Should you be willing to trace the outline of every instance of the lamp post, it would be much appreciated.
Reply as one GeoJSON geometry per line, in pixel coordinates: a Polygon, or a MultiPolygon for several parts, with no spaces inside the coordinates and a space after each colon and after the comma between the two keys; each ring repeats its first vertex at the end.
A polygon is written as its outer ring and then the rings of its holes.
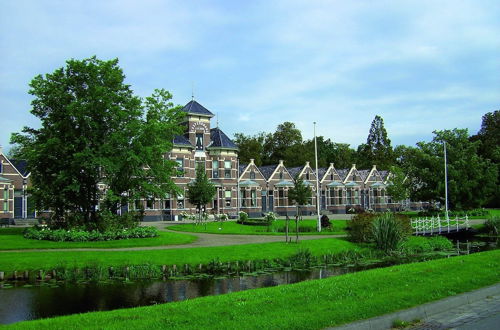
{"type": "Polygon", "coordinates": [[[313,122],[314,126],[314,135],[315,155],[315,160],[316,180],[316,203],[318,220],[317,227],[318,232],[321,232],[321,228],[320,209],[320,197],[319,186],[318,165],[317,145],[316,130],[316,122],[313,122]]]}
{"type": "Polygon", "coordinates": [[[444,151],[444,161],[445,179],[445,210],[446,220],[450,219],[449,218],[448,211],[448,194],[447,175],[447,158],[446,147],[446,143],[447,142],[443,141],[444,151]]]}

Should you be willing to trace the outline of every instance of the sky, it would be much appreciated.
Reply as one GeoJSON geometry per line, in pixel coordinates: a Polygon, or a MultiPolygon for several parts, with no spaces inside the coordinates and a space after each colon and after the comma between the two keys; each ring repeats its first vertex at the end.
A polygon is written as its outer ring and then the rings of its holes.
{"type": "Polygon", "coordinates": [[[50,73],[63,66],[68,58],[83,59],[94,55],[103,60],[117,58],[129,84],[138,96],[147,97],[156,87],[172,91],[174,103],[184,105],[193,97],[217,116],[220,128],[231,137],[238,132],[249,134],[274,131],[277,125],[285,121],[295,122],[306,140],[313,137],[313,122],[317,121],[316,132],[336,142],[349,143],[354,148],[366,141],[371,122],[376,115],[381,115],[393,146],[432,140],[434,130],[468,128],[471,135],[478,132],[483,114],[500,109],[500,0],[479,0],[309,1],[194,1],[126,0],[46,1],[1,0],[0,5],[0,144],[9,149],[10,134],[21,130],[23,126],[37,127],[40,123],[30,112],[29,83],[36,75],[50,73]]]}

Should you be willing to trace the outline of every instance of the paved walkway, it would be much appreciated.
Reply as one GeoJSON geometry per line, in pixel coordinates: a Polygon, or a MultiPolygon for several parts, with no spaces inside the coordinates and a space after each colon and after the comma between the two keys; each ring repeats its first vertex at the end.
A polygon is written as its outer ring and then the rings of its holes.
{"type": "MultiPolygon", "coordinates": [[[[0,250],[0,253],[21,252],[54,252],[58,251],[62,252],[77,251],[131,251],[154,250],[179,249],[201,247],[227,246],[232,245],[238,245],[258,243],[285,242],[285,236],[263,235],[249,235],[213,234],[197,233],[181,232],[175,231],[175,233],[189,234],[197,237],[197,240],[191,243],[179,245],[169,245],[142,247],[112,248],[85,248],[63,249],[34,249],[12,250],[0,250]]],[[[153,226],[162,231],[174,232],[164,228],[169,226],[188,222],[151,222],[146,225],[153,226]]],[[[345,237],[345,235],[301,235],[298,240],[310,240],[326,238],[336,238],[345,237]]],[[[295,237],[292,237],[294,242],[295,237]]]]}
{"type": "Polygon", "coordinates": [[[418,324],[405,328],[412,330],[439,330],[450,329],[473,330],[481,330],[500,329],[500,283],[470,292],[461,294],[393,313],[344,325],[331,329],[344,330],[367,330],[390,329],[394,320],[411,321],[417,319],[422,320],[418,324]]]}

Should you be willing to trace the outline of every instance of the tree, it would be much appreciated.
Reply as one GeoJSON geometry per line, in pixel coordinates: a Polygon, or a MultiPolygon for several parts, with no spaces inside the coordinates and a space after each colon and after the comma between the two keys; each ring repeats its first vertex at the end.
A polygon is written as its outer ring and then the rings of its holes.
{"type": "Polygon", "coordinates": [[[361,144],[358,148],[358,160],[357,162],[360,168],[368,168],[375,164],[380,169],[389,169],[394,163],[394,155],[390,139],[388,138],[386,129],[385,129],[382,117],[377,115],[372,122],[366,144],[361,144]]]}
{"type": "Polygon", "coordinates": [[[409,198],[409,189],[406,178],[406,174],[404,172],[400,167],[396,166],[391,166],[390,171],[390,176],[388,180],[388,185],[386,189],[389,196],[393,199],[391,200],[401,202],[409,198]]]}
{"type": "Polygon", "coordinates": [[[312,191],[310,187],[305,185],[303,180],[301,177],[297,177],[294,184],[293,188],[289,189],[288,194],[288,198],[290,202],[296,204],[296,219],[295,217],[296,225],[296,242],[298,242],[298,221],[302,219],[301,216],[300,209],[303,205],[307,205],[308,201],[312,198],[312,191]]]}
{"type": "Polygon", "coordinates": [[[31,81],[29,93],[34,96],[31,113],[41,120],[40,129],[25,127],[22,133],[13,133],[11,142],[19,145],[23,155],[27,160],[33,186],[32,194],[39,209],[50,209],[53,213],[53,219],[68,223],[70,219],[89,228],[101,228],[103,211],[115,213],[120,206],[138,198],[165,198],[168,193],[176,193],[177,189],[170,178],[175,172],[175,162],[165,159],[163,155],[171,149],[173,136],[180,133],[180,109],[168,101],[172,95],[165,90],[158,90],[143,103],[124,82],[125,77],[116,59],[104,62],[94,57],[82,60],[67,60],[66,65],[45,76],[38,75],[31,81]]]}
{"type": "Polygon", "coordinates": [[[409,147],[400,149],[398,159],[408,176],[411,197],[415,200],[439,201],[443,206],[445,197],[444,186],[444,159],[443,142],[446,142],[447,154],[448,186],[448,196],[450,208],[459,209],[469,209],[483,206],[490,198],[497,188],[498,167],[489,160],[478,155],[477,150],[480,142],[472,142],[469,138],[467,129],[452,129],[454,130],[434,131],[435,136],[431,142],[418,142],[416,148],[409,147]]]}
{"type": "Polygon", "coordinates": [[[236,133],[234,141],[239,148],[239,152],[238,156],[241,163],[249,163],[250,159],[254,159],[255,166],[260,166],[263,164],[264,152],[264,143],[266,139],[268,134],[262,133],[262,132],[252,136],[241,133],[236,133]]]}
{"type": "Polygon", "coordinates": [[[201,224],[203,206],[212,201],[216,193],[216,188],[214,184],[209,180],[205,170],[204,166],[198,166],[196,170],[196,177],[194,181],[188,184],[187,197],[189,201],[193,204],[197,206],[198,211],[199,215],[198,220],[201,224]]]}
{"type": "MultiPolygon", "coordinates": [[[[302,136],[300,130],[296,128],[294,123],[289,122],[285,122],[277,126],[276,131],[271,135],[267,135],[264,145],[264,164],[275,164],[279,162],[279,160],[286,160],[295,153],[287,152],[290,147],[302,144],[302,136]]],[[[291,166],[287,163],[288,166],[291,166]]]]}

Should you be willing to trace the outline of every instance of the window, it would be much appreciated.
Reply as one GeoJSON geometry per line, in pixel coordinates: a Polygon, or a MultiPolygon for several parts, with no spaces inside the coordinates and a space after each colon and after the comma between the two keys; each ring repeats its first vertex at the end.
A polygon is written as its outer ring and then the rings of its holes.
{"type": "Polygon", "coordinates": [[[3,173],[3,164],[0,160],[0,173],[3,173]]]}
{"type": "Polygon", "coordinates": [[[146,208],[149,209],[153,209],[154,207],[154,198],[149,198],[148,200],[147,198],[146,204],[146,208]]]}
{"type": "Polygon", "coordinates": [[[334,176],[333,171],[330,175],[330,180],[333,181],[334,180],[334,176]]]}
{"type": "Polygon", "coordinates": [[[134,209],[138,210],[142,208],[141,201],[139,200],[135,200],[134,203],[134,209]]]}
{"type": "Polygon", "coordinates": [[[256,207],[257,205],[257,199],[256,190],[251,190],[251,205],[252,207],[256,207]]]}
{"type": "Polygon", "coordinates": [[[231,178],[231,161],[225,161],[224,164],[224,177],[227,178],[231,178]]]}
{"type": "Polygon", "coordinates": [[[255,180],[255,172],[253,169],[250,173],[250,178],[251,180],[255,180]]]}
{"type": "Polygon", "coordinates": [[[177,176],[179,177],[183,177],[184,175],[184,167],[183,162],[184,164],[184,159],[182,158],[178,158],[176,159],[177,165],[177,176]]]}
{"type": "Polygon", "coordinates": [[[279,174],[279,179],[282,180],[283,180],[284,176],[284,174],[282,170],[279,174]]]}
{"type": "Polygon", "coordinates": [[[8,206],[9,192],[7,187],[5,187],[3,194],[4,203],[3,204],[3,210],[4,212],[8,212],[8,206]]]}
{"type": "Polygon", "coordinates": [[[283,189],[279,189],[278,192],[278,197],[280,198],[284,198],[284,190],[283,189]]]}
{"type": "Polygon", "coordinates": [[[231,207],[231,197],[232,193],[231,190],[227,190],[224,192],[225,196],[224,194],[225,200],[225,206],[227,207],[231,207]]]}
{"type": "Polygon", "coordinates": [[[241,207],[246,207],[246,200],[247,196],[246,191],[245,189],[241,189],[241,207]]]}
{"type": "Polygon", "coordinates": [[[212,177],[215,178],[219,178],[219,162],[218,160],[214,160],[212,163],[213,168],[212,171],[212,177]]]}
{"type": "Polygon", "coordinates": [[[310,180],[310,173],[308,172],[306,172],[306,180],[310,180]]]}
{"type": "Polygon", "coordinates": [[[164,209],[169,210],[171,207],[170,199],[166,199],[165,201],[164,199],[164,209]]]}
{"type": "Polygon", "coordinates": [[[203,133],[196,133],[196,150],[203,150],[203,133]]]}

